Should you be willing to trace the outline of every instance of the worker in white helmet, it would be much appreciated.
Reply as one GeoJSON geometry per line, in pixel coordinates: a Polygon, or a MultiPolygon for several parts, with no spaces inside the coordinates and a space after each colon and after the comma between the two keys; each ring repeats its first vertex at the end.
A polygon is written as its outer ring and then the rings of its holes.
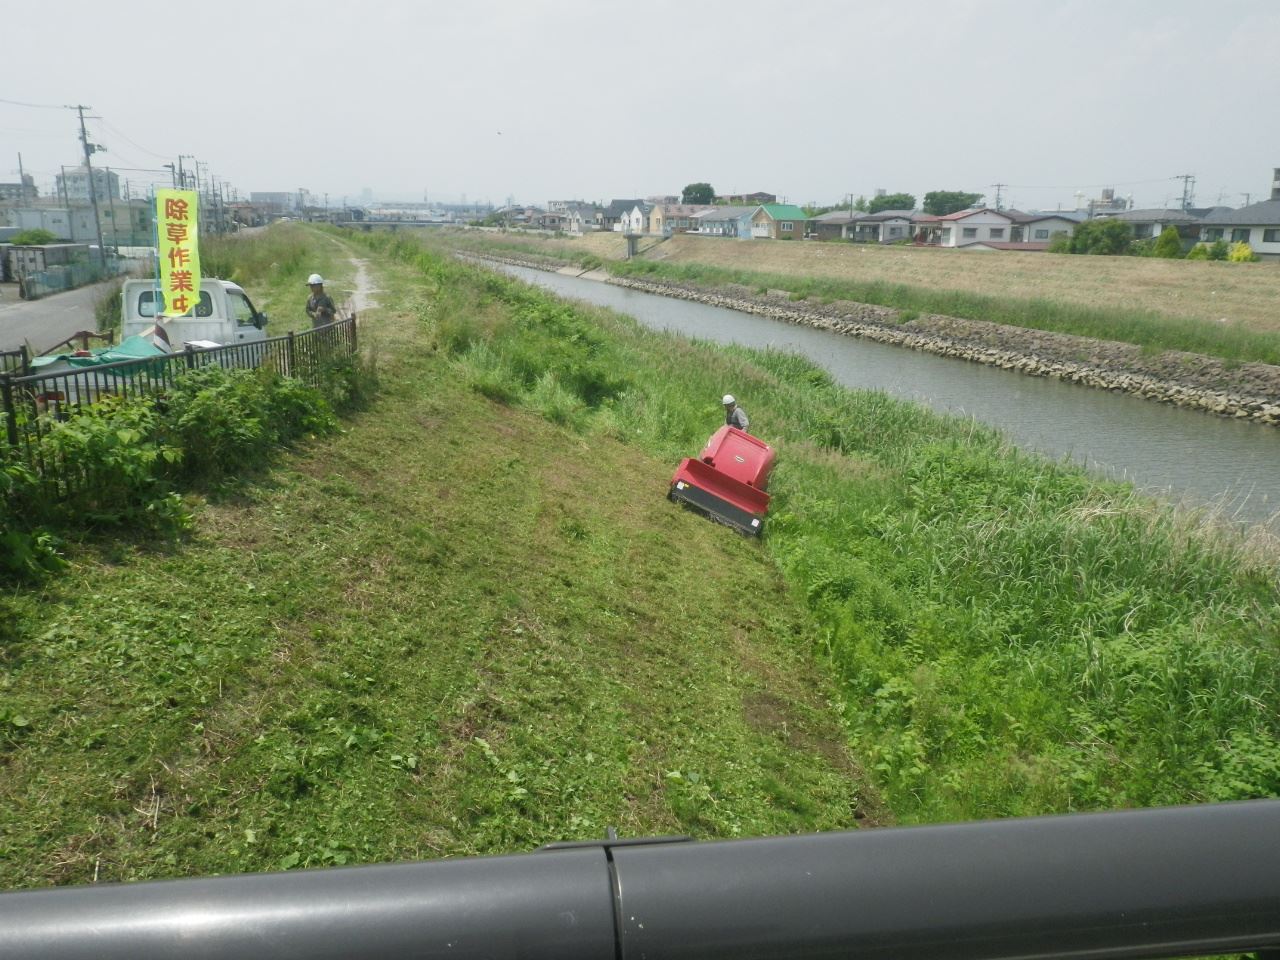
{"type": "Polygon", "coordinates": [[[313,328],[331,323],[336,320],[337,309],[332,298],[324,291],[324,279],[317,273],[313,273],[307,280],[311,293],[306,305],[306,313],[311,320],[313,328]]]}
{"type": "Polygon", "coordinates": [[[746,431],[749,425],[749,419],[746,413],[738,404],[734,396],[730,394],[725,394],[722,400],[725,413],[725,424],[746,431]]]}

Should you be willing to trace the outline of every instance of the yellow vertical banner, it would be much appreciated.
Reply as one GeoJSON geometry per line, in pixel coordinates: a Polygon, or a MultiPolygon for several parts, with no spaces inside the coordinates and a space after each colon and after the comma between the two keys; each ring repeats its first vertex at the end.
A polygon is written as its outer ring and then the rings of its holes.
{"type": "Polygon", "coordinates": [[[157,224],[160,286],[163,303],[162,314],[172,317],[186,315],[200,301],[200,271],[198,246],[197,195],[195,191],[163,189],[156,191],[156,220],[157,224]]]}

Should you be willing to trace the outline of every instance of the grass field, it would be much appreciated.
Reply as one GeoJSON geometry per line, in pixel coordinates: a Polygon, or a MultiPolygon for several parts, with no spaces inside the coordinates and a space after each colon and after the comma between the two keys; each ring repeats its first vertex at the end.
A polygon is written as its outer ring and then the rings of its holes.
{"type": "MultiPolygon", "coordinates": [[[[648,258],[800,277],[902,284],[1026,299],[1041,299],[1085,306],[1128,309],[1136,306],[1168,316],[1239,325],[1254,331],[1280,332],[1280,263],[1235,264],[1136,257],[1079,256],[1012,252],[977,254],[951,250],[826,242],[740,242],[678,235],[653,248],[648,258]]],[[[596,234],[557,242],[607,259],[619,259],[625,244],[615,235],[596,234]]]]}

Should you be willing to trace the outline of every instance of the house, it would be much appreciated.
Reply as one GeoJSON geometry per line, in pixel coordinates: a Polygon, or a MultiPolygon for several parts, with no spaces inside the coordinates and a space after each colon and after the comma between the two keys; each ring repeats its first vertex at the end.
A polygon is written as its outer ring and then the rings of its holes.
{"type": "Polygon", "coordinates": [[[695,214],[712,209],[709,205],[691,205],[662,203],[654,206],[650,218],[650,232],[667,236],[677,233],[684,233],[696,228],[699,224],[693,218],[695,214]]]}
{"type": "Polygon", "coordinates": [[[641,200],[637,199],[615,199],[603,210],[597,221],[598,229],[616,231],[622,231],[622,221],[641,200]]]}
{"type": "Polygon", "coordinates": [[[1158,237],[1166,227],[1173,226],[1188,246],[1198,240],[1200,233],[1201,213],[1192,210],[1152,209],[1138,209],[1106,215],[1105,219],[1113,219],[1129,223],[1133,230],[1134,239],[1143,240],[1158,237]]]}
{"type": "Polygon", "coordinates": [[[854,239],[854,228],[858,219],[862,214],[858,211],[850,211],[846,209],[828,212],[811,219],[809,223],[811,235],[820,240],[854,239]]]}
{"type": "Polygon", "coordinates": [[[1073,211],[1037,212],[1026,213],[1011,209],[1002,211],[1013,220],[1013,225],[1010,229],[1010,241],[1014,243],[1048,244],[1057,233],[1072,234],[1085,215],[1073,211]]]}
{"type": "Polygon", "coordinates": [[[751,236],[751,219],[758,206],[722,206],[716,205],[693,215],[692,219],[696,225],[692,232],[706,236],[721,236],[748,240],[751,236]]]}
{"type": "Polygon", "coordinates": [[[603,209],[595,204],[583,202],[572,202],[566,205],[562,222],[564,229],[576,234],[581,234],[599,229],[598,222],[603,209]]]}
{"type": "Polygon", "coordinates": [[[628,234],[640,234],[650,232],[650,217],[655,205],[645,201],[638,201],[624,216],[621,222],[621,232],[628,234]]]}
{"type": "Polygon", "coordinates": [[[762,192],[747,194],[716,195],[715,199],[717,203],[728,205],[749,205],[755,207],[764,204],[776,203],[777,198],[774,194],[762,192]]]}
{"type": "Polygon", "coordinates": [[[751,218],[751,234],[753,238],[790,239],[804,239],[808,218],[799,207],[787,204],[767,203],[758,207],[751,218]]]}
{"type": "Polygon", "coordinates": [[[531,208],[528,225],[533,228],[545,230],[558,231],[563,229],[564,216],[561,212],[547,211],[542,211],[531,208]]]}
{"type": "Polygon", "coordinates": [[[1222,240],[1229,242],[1246,242],[1260,258],[1271,260],[1280,259],[1280,170],[1277,170],[1277,188],[1272,190],[1272,199],[1251,204],[1239,209],[1209,214],[1199,223],[1200,231],[1198,239],[1203,242],[1222,240]]]}
{"type": "Polygon", "coordinates": [[[886,210],[871,214],[858,214],[851,225],[853,234],[852,238],[855,242],[874,243],[892,243],[912,238],[913,234],[913,217],[920,216],[917,212],[908,210],[886,210]]]}
{"type": "Polygon", "coordinates": [[[918,241],[945,247],[961,247],[980,241],[1009,242],[1014,220],[1008,213],[985,207],[962,210],[930,220],[925,215],[914,218],[917,229],[916,234],[918,241]]]}

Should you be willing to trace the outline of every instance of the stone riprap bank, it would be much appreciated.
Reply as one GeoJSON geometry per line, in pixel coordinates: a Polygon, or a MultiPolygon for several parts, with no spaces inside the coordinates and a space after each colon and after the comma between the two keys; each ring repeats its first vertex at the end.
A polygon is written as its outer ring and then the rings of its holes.
{"type": "MultiPolygon", "coordinates": [[[[933,314],[921,314],[904,321],[896,308],[846,301],[817,305],[791,300],[784,291],[759,294],[738,285],[714,289],[684,282],[607,276],[604,282],[643,292],[751,313],[756,315],[1024,373],[1132,395],[1159,402],[1272,425],[1280,424],[1280,366],[1258,363],[1235,364],[1203,355],[1172,351],[1149,355],[1135,345],[933,314]]],[[[532,256],[504,256],[468,253],[462,256],[545,271],[581,274],[581,269],[568,270],[564,261],[532,256]]]]}

